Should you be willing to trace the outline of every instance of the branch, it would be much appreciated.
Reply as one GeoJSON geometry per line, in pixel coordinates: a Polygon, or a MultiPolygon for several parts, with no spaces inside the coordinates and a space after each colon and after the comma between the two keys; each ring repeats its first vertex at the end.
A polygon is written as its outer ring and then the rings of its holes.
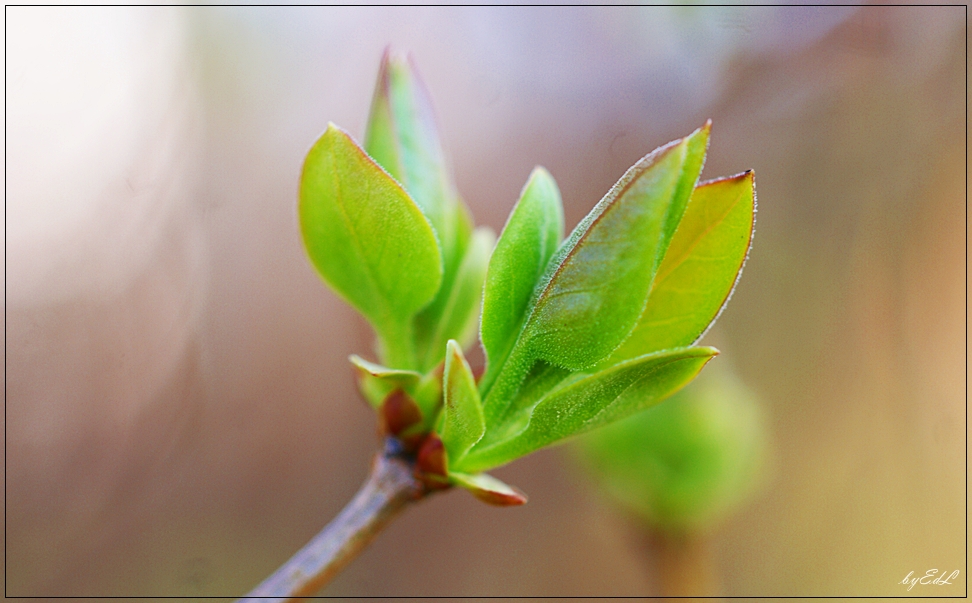
{"type": "Polygon", "coordinates": [[[420,499],[428,493],[419,481],[413,477],[411,464],[403,457],[397,439],[387,438],[384,452],[376,454],[369,477],[355,496],[336,518],[332,521],[303,548],[239,602],[293,601],[314,595],[332,579],[410,502],[420,499]]]}
{"type": "Polygon", "coordinates": [[[648,542],[656,557],[660,595],[669,601],[684,598],[716,598],[721,596],[720,579],[711,544],[704,535],[684,535],[669,534],[659,530],[649,535],[648,542]]]}

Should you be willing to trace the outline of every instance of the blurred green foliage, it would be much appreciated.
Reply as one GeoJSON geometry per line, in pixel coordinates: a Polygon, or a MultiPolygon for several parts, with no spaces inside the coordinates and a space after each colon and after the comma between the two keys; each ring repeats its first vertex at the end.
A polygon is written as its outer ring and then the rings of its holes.
{"type": "Polygon", "coordinates": [[[695,381],[666,401],[646,411],[588,434],[579,439],[575,448],[582,465],[611,500],[650,526],[666,532],[697,533],[711,529],[749,499],[764,480],[767,464],[769,435],[765,417],[755,394],[723,366],[713,366],[695,381]]]}

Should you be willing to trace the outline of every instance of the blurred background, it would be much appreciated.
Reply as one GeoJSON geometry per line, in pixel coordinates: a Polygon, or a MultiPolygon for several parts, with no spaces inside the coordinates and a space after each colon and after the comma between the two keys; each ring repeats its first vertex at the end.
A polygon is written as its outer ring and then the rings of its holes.
{"type": "MultiPolygon", "coordinates": [[[[500,229],[533,165],[545,165],[559,182],[571,227],[641,155],[714,119],[705,179],[756,169],[759,206],[754,246],[734,298],[706,340],[761,399],[772,436],[768,478],[760,494],[714,532],[712,543],[725,596],[957,596],[966,594],[966,62],[967,25],[964,7],[726,7],[390,8],[202,7],[6,8],[5,587],[8,596],[239,596],[269,574],[337,513],[363,480],[377,445],[373,413],[358,396],[347,355],[372,349],[368,326],[320,282],[303,253],[296,222],[296,187],[303,156],[331,120],[361,138],[383,47],[411,50],[432,94],[459,188],[479,223],[500,229]],[[962,572],[952,585],[903,587],[902,578],[934,569],[962,572]]],[[[322,593],[336,596],[425,595],[488,596],[650,595],[658,591],[651,552],[560,449],[540,451],[495,473],[531,495],[525,508],[491,508],[460,491],[436,496],[410,509],[322,593]]]]}

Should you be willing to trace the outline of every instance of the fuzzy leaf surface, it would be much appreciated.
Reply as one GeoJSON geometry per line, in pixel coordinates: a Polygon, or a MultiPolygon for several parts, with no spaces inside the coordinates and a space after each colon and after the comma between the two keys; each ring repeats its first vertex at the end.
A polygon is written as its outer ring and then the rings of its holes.
{"type": "Polygon", "coordinates": [[[398,183],[368,157],[346,133],[332,124],[309,152],[301,175],[298,212],[305,248],[315,268],[336,291],[369,320],[381,338],[385,362],[399,368],[413,368],[414,358],[403,342],[410,341],[411,317],[432,299],[442,282],[442,259],[433,230],[420,209],[398,183]]]}
{"type": "Polygon", "coordinates": [[[637,325],[628,338],[603,364],[607,366],[634,357],[660,350],[689,345],[697,341],[714,321],[727,302],[740,275],[751,243],[754,223],[755,197],[753,172],[747,172],[739,175],[700,184],[695,190],[655,278],[645,309],[637,325]]]}
{"type": "Polygon", "coordinates": [[[529,416],[524,428],[517,433],[496,441],[484,439],[468,453],[466,457],[452,469],[459,472],[476,473],[505,464],[541,448],[569,437],[621,419],[637,411],[650,407],[677,391],[694,378],[706,363],[718,352],[712,347],[690,347],[656,353],[633,359],[597,373],[566,381],[549,392],[536,403],[534,408],[522,410],[529,416]]]}
{"type": "Polygon", "coordinates": [[[634,165],[578,225],[552,258],[530,302],[529,315],[507,360],[492,383],[484,379],[481,388],[485,392],[485,414],[489,427],[501,423],[506,417],[521,411],[513,403],[522,380],[538,359],[573,371],[589,368],[617,348],[636,325],[645,305],[654,276],[678,224],[701,170],[708,141],[709,128],[708,124],[688,136],[657,149],[634,165]]]}
{"type": "Polygon", "coordinates": [[[480,335],[488,361],[486,381],[490,381],[493,375],[502,365],[519,334],[526,316],[529,301],[552,256],[561,242],[563,230],[563,212],[560,194],[554,179],[545,169],[538,167],[532,173],[506,223],[489,263],[484,291],[480,335]]]}
{"type": "Polygon", "coordinates": [[[686,138],[661,148],[633,166],[575,229],[551,263],[550,276],[541,291],[526,327],[531,348],[544,360],[574,370],[587,368],[611,352],[631,331],[643,310],[655,272],[678,225],[702,167],[708,140],[708,128],[702,128],[686,138]]]}

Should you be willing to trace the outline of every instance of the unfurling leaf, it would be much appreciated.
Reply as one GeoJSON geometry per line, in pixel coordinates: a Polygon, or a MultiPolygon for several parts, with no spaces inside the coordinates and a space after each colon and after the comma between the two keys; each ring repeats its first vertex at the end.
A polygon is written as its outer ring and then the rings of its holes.
{"type": "Polygon", "coordinates": [[[539,358],[568,369],[581,370],[592,365],[616,348],[630,332],[644,308],[653,277],[683,213],[702,166],[710,132],[707,125],[688,137],[657,150],[631,168],[574,230],[552,261],[525,330],[531,348],[539,358]]]}
{"type": "Polygon", "coordinates": [[[366,317],[378,333],[384,362],[398,368],[413,369],[416,361],[411,344],[411,322],[413,315],[433,298],[442,280],[442,260],[433,230],[420,209],[404,190],[363,152],[346,133],[331,124],[310,151],[305,161],[300,183],[299,214],[304,243],[313,265],[331,286],[366,317]]]}
{"type": "Polygon", "coordinates": [[[429,219],[437,234],[445,259],[457,256],[457,197],[445,160],[437,129],[435,115],[429,95],[414,66],[409,59],[386,50],[383,56],[371,108],[365,140],[365,148],[371,157],[401,183],[429,219]]]}
{"type": "Polygon", "coordinates": [[[471,475],[459,473],[450,473],[450,480],[456,485],[465,489],[482,501],[495,506],[517,506],[527,503],[527,497],[523,492],[485,473],[471,475]]]}
{"type": "MultiPolygon", "coordinates": [[[[454,305],[455,299],[467,299],[468,275],[464,282],[461,273],[467,254],[473,227],[469,213],[456,192],[439,137],[433,107],[427,91],[412,62],[407,58],[386,52],[383,57],[371,109],[364,147],[374,159],[402,184],[428,218],[436,234],[443,260],[443,275],[441,286],[432,300],[415,318],[412,330],[419,370],[426,371],[441,360],[447,339],[463,340],[468,323],[454,311],[464,309],[454,305]],[[464,289],[457,294],[455,288],[464,289]]],[[[481,280],[475,287],[478,296],[481,280]]]]}
{"type": "Polygon", "coordinates": [[[486,434],[452,470],[465,473],[477,473],[509,462],[545,446],[618,420],[656,404],[688,383],[717,352],[713,347],[691,347],[655,353],[627,361],[595,374],[568,379],[538,400],[533,408],[524,409],[504,425],[489,426],[486,434]]]}
{"type": "Polygon", "coordinates": [[[513,403],[522,380],[538,359],[575,372],[590,367],[616,349],[635,326],[645,306],[653,278],[683,213],[702,166],[710,128],[706,125],[687,137],[659,148],[633,166],[578,225],[551,259],[532,297],[528,316],[506,361],[493,382],[484,379],[481,388],[485,393],[485,413],[488,426],[503,422],[508,415],[519,411],[513,403]]]}
{"type": "Polygon", "coordinates": [[[755,205],[753,172],[749,171],[736,176],[702,183],[695,190],[655,278],[646,307],[637,325],[628,338],[603,364],[607,366],[634,357],[660,350],[689,345],[697,341],[714,321],[727,302],[740,275],[752,240],[755,205]]]}
{"type": "Polygon", "coordinates": [[[560,194],[553,177],[544,168],[536,167],[532,173],[507,221],[490,259],[484,290],[480,335],[487,358],[487,373],[483,380],[491,381],[497,371],[501,368],[523,325],[531,296],[551,257],[561,242],[563,230],[563,213],[560,194]]]}
{"type": "Polygon", "coordinates": [[[480,397],[473,374],[456,341],[450,340],[447,345],[444,374],[443,393],[444,402],[443,407],[444,420],[440,435],[451,465],[459,462],[466,453],[483,435],[485,428],[480,397]]]}

